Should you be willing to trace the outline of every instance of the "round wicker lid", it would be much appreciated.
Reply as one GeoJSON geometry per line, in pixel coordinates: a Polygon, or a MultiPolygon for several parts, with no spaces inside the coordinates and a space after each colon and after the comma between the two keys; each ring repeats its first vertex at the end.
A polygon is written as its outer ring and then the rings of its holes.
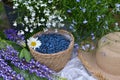
{"type": "Polygon", "coordinates": [[[90,52],[87,52],[78,50],[78,55],[79,59],[80,59],[87,70],[95,77],[99,80],[120,80],[120,74],[119,76],[120,68],[120,50],[119,50],[120,48],[120,32],[112,32],[114,33],[110,33],[104,36],[99,40],[98,45],[98,49],[90,52]],[[106,37],[110,38],[106,40],[105,43],[101,43],[103,38],[105,38],[106,37]],[[105,44],[108,42],[110,42],[110,44],[104,45],[105,44]],[[104,56],[101,52],[107,53],[108,54],[104,54],[104,56]],[[110,40],[111,38],[112,40],[112,41],[110,40]],[[118,35],[119,35],[119,36],[115,36],[118,35]],[[117,44],[116,42],[117,39],[117,44]]]}
{"type": "MultiPolygon", "coordinates": [[[[78,53],[78,57],[81,61],[85,67],[91,74],[92,75],[97,79],[100,80],[120,80],[120,76],[113,75],[104,71],[103,69],[98,66],[96,62],[96,57],[95,59],[96,55],[95,54],[97,53],[92,52],[94,53],[90,53],[82,51],[79,50],[78,53]]],[[[111,64],[111,66],[112,66],[112,65],[111,64]]],[[[109,67],[109,66],[108,65],[108,67],[109,67]]]]}

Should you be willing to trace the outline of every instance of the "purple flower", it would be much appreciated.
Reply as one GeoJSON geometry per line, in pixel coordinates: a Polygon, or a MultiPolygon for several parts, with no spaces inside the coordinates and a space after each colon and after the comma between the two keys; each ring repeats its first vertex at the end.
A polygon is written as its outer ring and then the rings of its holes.
{"type": "Polygon", "coordinates": [[[4,60],[4,58],[3,60],[0,54],[0,77],[1,77],[5,80],[24,80],[24,78],[20,75],[22,74],[17,74],[16,72],[12,70],[12,68],[8,65],[7,64],[4,60]]]}
{"type": "Polygon", "coordinates": [[[69,9],[69,10],[66,11],[69,13],[73,12],[69,9]]]}
{"type": "Polygon", "coordinates": [[[24,70],[28,70],[30,73],[34,73],[38,76],[44,78],[48,78],[46,79],[52,80],[52,77],[49,75],[52,75],[54,72],[55,74],[55,72],[51,70],[47,67],[46,66],[41,64],[37,61],[36,61],[33,59],[30,60],[30,62],[28,62],[24,59],[19,59],[18,56],[19,52],[16,51],[13,47],[9,46],[7,46],[6,49],[4,49],[0,50],[1,56],[6,60],[11,61],[12,64],[19,68],[24,70]]]}
{"type": "Polygon", "coordinates": [[[24,36],[19,34],[18,36],[18,31],[14,29],[8,29],[4,31],[5,34],[7,38],[8,39],[15,42],[19,42],[24,41],[24,36]]]}
{"type": "Polygon", "coordinates": [[[76,2],[80,2],[80,0],[76,0],[76,2]]]}

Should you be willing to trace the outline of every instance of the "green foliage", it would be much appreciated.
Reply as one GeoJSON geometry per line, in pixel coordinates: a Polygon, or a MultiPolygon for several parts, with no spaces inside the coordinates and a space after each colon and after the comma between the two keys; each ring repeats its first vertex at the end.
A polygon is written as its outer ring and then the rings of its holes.
{"type": "Polygon", "coordinates": [[[7,45],[9,45],[13,47],[13,48],[19,52],[19,55],[20,59],[25,58],[27,62],[29,62],[31,58],[31,55],[29,51],[25,48],[24,48],[12,41],[6,40],[0,38],[0,42],[1,46],[0,44],[0,49],[6,48],[7,45]]]}
{"type": "Polygon", "coordinates": [[[6,37],[3,31],[0,31],[0,38],[2,39],[6,39],[6,37]]]}
{"type": "Polygon", "coordinates": [[[76,42],[80,42],[81,43],[83,41],[90,41],[91,39],[91,34],[93,33],[96,38],[99,38],[104,35],[110,32],[115,31],[120,31],[120,26],[118,27],[119,29],[114,29],[117,27],[114,25],[116,21],[114,15],[116,14],[113,12],[115,9],[115,4],[118,3],[119,3],[120,5],[119,0],[91,0],[93,1],[89,0],[80,0],[80,2],[78,2],[75,0],[62,0],[61,3],[61,7],[60,7],[64,12],[65,13],[67,18],[66,23],[67,21],[69,25],[66,26],[68,30],[69,30],[74,34],[76,42]]]}
{"type": "Polygon", "coordinates": [[[19,52],[22,50],[22,47],[14,42],[13,41],[5,40],[7,44],[12,46],[13,48],[19,52]]]}
{"type": "Polygon", "coordinates": [[[18,27],[19,29],[20,30],[24,32],[27,39],[30,35],[31,35],[44,29],[49,28],[55,29],[58,28],[65,26],[64,25],[63,23],[65,18],[64,15],[63,13],[62,15],[62,10],[60,10],[56,7],[59,5],[59,0],[39,0],[41,1],[37,0],[36,1],[32,0],[28,1],[24,0],[18,1],[20,0],[13,0],[13,5],[14,3],[13,8],[15,9],[15,13],[20,17],[17,17],[13,24],[13,26],[17,27],[16,28],[18,27]],[[22,26],[25,26],[23,27],[16,26],[19,24],[22,26]]]}
{"type": "MultiPolygon", "coordinates": [[[[25,48],[23,48],[14,42],[6,40],[4,40],[0,38],[0,42],[1,46],[0,44],[0,49],[6,48],[7,45],[11,45],[13,47],[18,51],[20,51],[19,57],[21,58],[19,59],[25,58],[27,62],[29,62],[31,58],[30,52],[25,48]]],[[[22,70],[16,67],[8,62],[8,66],[9,64],[12,68],[14,70],[18,73],[22,74],[24,76],[25,80],[48,80],[45,78],[41,78],[37,76],[35,75],[37,74],[30,74],[28,71],[22,70]]],[[[0,80],[3,80],[1,77],[0,80]]]]}
{"type": "Polygon", "coordinates": [[[6,48],[7,44],[4,40],[0,39],[0,49],[6,48]]]}
{"type": "Polygon", "coordinates": [[[28,63],[31,58],[31,55],[29,51],[25,48],[24,48],[16,43],[16,42],[11,41],[6,39],[6,37],[4,33],[2,32],[4,31],[0,31],[0,42],[1,46],[0,44],[0,49],[6,48],[7,45],[11,45],[13,48],[19,52],[19,55],[20,59],[23,58],[25,58],[28,63]]]}
{"type": "Polygon", "coordinates": [[[2,20],[1,17],[3,16],[1,16],[3,12],[3,9],[4,11],[1,1],[0,4],[0,24],[2,24],[2,20]]]}
{"type": "Polygon", "coordinates": [[[44,78],[41,78],[35,75],[36,74],[31,74],[27,71],[23,70],[21,70],[18,68],[12,65],[13,70],[14,70],[19,74],[23,75],[25,79],[26,80],[48,80],[44,78]]]}
{"type": "Polygon", "coordinates": [[[20,53],[19,55],[20,59],[25,58],[27,62],[29,62],[31,58],[30,52],[25,48],[23,48],[20,53]]]}
{"type": "Polygon", "coordinates": [[[56,80],[68,80],[65,78],[61,77],[57,75],[53,75],[53,79],[56,80]]]}

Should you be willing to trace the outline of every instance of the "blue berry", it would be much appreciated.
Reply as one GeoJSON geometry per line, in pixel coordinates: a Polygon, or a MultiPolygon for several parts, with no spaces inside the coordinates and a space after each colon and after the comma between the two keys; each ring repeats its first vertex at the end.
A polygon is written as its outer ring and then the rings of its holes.
{"type": "Polygon", "coordinates": [[[48,34],[43,34],[39,36],[36,37],[38,37],[38,41],[39,39],[42,43],[42,45],[38,48],[36,48],[36,51],[43,53],[45,53],[50,54],[59,52],[67,49],[70,43],[70,40],[68,39],[64,36],[60,34],[52,33],[48,34]]]}

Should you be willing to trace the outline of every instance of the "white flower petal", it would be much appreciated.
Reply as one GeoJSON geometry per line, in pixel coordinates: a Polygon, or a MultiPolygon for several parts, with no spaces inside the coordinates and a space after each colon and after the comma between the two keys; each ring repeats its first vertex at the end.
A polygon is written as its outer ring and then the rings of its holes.
{"type": "Polygon", "coordinates": [[[17,26],[17,23],[16,20],[13,24],[13,26],[17,26]]]}
{"type": "Polygon", "coordinates": [[[30,37],[27,41],[28,46],[34,49],[35,49],[41,46],[42,42],[41,44],[41,41],[37,40],[39,39],[37,38],[30,37]]]}

